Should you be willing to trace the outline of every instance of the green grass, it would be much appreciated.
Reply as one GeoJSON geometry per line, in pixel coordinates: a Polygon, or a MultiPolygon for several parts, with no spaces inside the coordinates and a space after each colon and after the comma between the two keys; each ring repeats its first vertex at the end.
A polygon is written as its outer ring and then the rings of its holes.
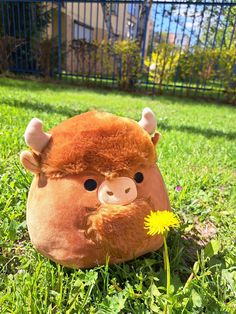
{"type": "MultiPolygon", "coordinates": [[[[225,89],[221,86],[219,81],[213,82],[206,84],[206,82],[199,82],[199,84],[179,81],[175,82],[170,82],[163,85],[160,92],[159,84],[153,84],[153,81],[149,79],[143,78],[142,83],[138,84],[137,90],[147,94],[149,93],[156,94],[172,95],[181,96],[187,96],[192,98],[196,98],[196,97],[214,100],[218,102],[222,102],[233,103],[234,99],[225,93],[225,89]]],[[[80,76],[72,75],[68,75],[62,74],[61,79],[64,83],[68,83],[68,82],[82,86],[88,86],[96,88],[100,86],[108,88],[118,88],[118,84],[117,80],[111,78],[91,77],[85,77],[81,74],[80,76]]],[[[59,76],[56,77],[59,79],[59,76]]]]}
{"type": "Polygon", "coordinates": [[[236,165],[236,108],[184,99],[167,97],[150,97],[117,92],[109,92],[75,87],[0,78],[0,251],[0,313],[162,313],[167,299],[170,313],[236,313],[236,217],[236,195],[235,191],[236,165]],[[172,231],[168,238],[171,268],[171,295],[166,297],[162,250],[154,252],[130,262],[119,265],[98,267],[90,270],[69,270],[53,263],[38,254],[30,243],[25,221],[25,210],[27,195],[31,180],[31,175],[23,170],[19,162],[19,152],[26,148],[23,138],[25,127],[32,117],[43,119],[46,130],[56,125],[61,121],[76,114],[92,109],[104,110],[138,120],[142,109],[145,105],[151,107],[158,117],[158,128],[163,137],[157,149],[159,157],[158,163],[165,180],[173,209],[180,216],[182,223],[178,231],[172,231]],[[178,192],[174,189],[178,185],[182,186],[182,191],[178,192]]]}

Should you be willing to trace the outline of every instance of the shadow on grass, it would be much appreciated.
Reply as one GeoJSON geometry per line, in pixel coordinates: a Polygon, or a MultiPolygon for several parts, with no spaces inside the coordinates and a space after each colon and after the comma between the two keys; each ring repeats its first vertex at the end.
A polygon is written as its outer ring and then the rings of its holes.
{"type": "MultiPolygon", "coordinates": [[[[79,92],[83,92],[86,88],[86,90],[90,90],[96,93],[105,95],[109,93],[119,94],[123,91],[116,91],[97,86],[92,86],[94,87],[87,86],[73,82],[67,81],[69,82],[54,80],[42,80],[35,78],[30,79],[28,78],[8,78],[0,77],[0,86],[11,88],[16,88],[25,91],[29,91],[33,92],[42,91],[48,90],[56,92],[61,92],[68,91],[75,92],[73,91],[79,92]]],[[[146,96],[148,95],[143,95],[146,96]]]]}
{"type": "MultiPolygon", "coordinates": [[[[41,112],[54,113],[67,116],[68,118],[82,113],[86,111],[86,107],[84,110],[76,109],[70,108],[72,107],[55,106],[45,103],[38,103],[34,101],[24,101],[8,99],[5,99],[4,102],[6,105],[11,106],[28,109],[40,111],[41,112]]],[[[229,140],[233,140],[236,139],[236,132],[229,132],[225,133],[225,132],[219,130],[209,129],[202,129],[192,126],[183,125],[179,126],[172,126],[167,124],[160,121],[157,125],[162,129],[168,131],[172,131],[172,130],[176,131],[185,132],[193,134],[202,135],[207,138],[218,137],[222,137],[229,140]]]]}
{"type": "Polygon", "coordinates": [[[47,81],[38,79],[34,77],[30,79],[31,78],[23,78],[19,77],[15,78],[8,78],[0,77],[0,86],[11,87],[21,89],[25,91],[45,91],[46,89],[57,92],[71,91],[72,92],[84,92],[85,90],[102,95],[106,95],[108,94],[113,95],[128,96],[132,95],[133,98],[152,100],[157,100],[157,102],[161,102],[163,99],[167,106],[169,104],[166,102],[172,103],[177,102],[182,105],[207,106],[211,105],[215,106],[217,101],[217,106],[221,107],[222,105],[232,107],[236,109],[236,107],[231,104],[224,102],[223,100],[219,102],[215,99],[216,103],[212,98],[208,98],[202,99],[203,98],[196,99],[196,96],[192,97],[176,93],[175,95],[171,94],[167,89],[165,94],[153,94],[150,90],[149,94],[146,89],[125,91],[123,90],[118,90],[111,86],[102,85],[94,84],[79,83],[75,81],[68,80],[68,81],[51,80],[47,81]]]}
{"type": "Polygon", "coordinates": [[[56,107],[46,103],[38,103],[34,101],[30,101],[24,100],[25,101],[16,100],[12,100],[4,99],[4,104],[15,107],[28,109],[35,110],[40,112],[53,113],[67,116],[68,118],[82,113],[86,111],[87,110],[74,109],[70,107],[58,106],[56,107]]]}
{"type": "Polygon", "coordinates": [[[206,129],[202,129],[192,126],[183,125],[177,126],[172,126],[162,122],[158,122],[158,126],[164,130],[172,131],[170,130],[172,130],[194,134],[202,135],[208,138],[217,137],[224,137],[225,139],[232,140],[236,139],[236,132],[227,132],[227,133],[220,130],[206,129]]]}

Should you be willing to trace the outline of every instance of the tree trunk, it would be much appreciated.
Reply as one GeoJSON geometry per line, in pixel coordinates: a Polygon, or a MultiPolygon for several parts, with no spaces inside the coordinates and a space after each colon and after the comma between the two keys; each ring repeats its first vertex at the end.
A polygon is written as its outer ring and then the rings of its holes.
{"type": "Polygon", "coordinates": [[[146,35],[147,25],[152,4],[152,0],[144,0],[142,4],[140,5],[139,14],[139,22],[137,31],[137,35],[136,37],[140,47],[144,47],[145,43],[145,39],[146,35]]]}
{"type": "Polygon", "coordinates": [[[113,29],[111,18],[112,17],[111,6],[112,3],[108,3],[104,1],[102,2],[101,3],[104,19],[104,21],[107,29],[108,35],[108,39],[111,39],[113,43],[114,42],[116,38],[116,36],[113,29]]]}

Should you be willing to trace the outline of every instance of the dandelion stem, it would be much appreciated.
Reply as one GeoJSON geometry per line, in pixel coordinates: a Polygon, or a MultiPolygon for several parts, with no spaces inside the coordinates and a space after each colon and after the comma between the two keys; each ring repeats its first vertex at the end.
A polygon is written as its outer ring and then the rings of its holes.
{"type": "Polygon", "coordinates": [[[166,289],[167,295],[169,295],[170,289],[170,265],[169,258],[168,249],[166,241],[166,236],[164,236],[164,251],[165,257],[166,273],[166,289]]]}
{"type": "MultiPolygon", "coordinates": [[[[170,288],[170,266],[168,250],[166,239],[166,233],[163,238],[164,238],[164,252],[165,262],[166,278],[166,289],[167,297],[169,296],[170,288]]],[[[164,314],[167,314],[168,312],[168,302],[167,300],[164,309],[164,314]]]]}
{"type": "Polygon", "coordinates": [[[157,234],[161,235],[163,236],[164,248],[163,252],[164,262],[164,269],[166,273],[166,302],[164,306],[164,314],[168,314],[168,304],[170,293],[170,264],[168,252],[167,241],[166,243],[167,234],[171,227],[177,227],[181,224],[180,223],[179,219],[171,212],[167,210],[162,210],[164,211],[159,210],[161,211],[154,211],[156,212],[151,211],[149,215],[144,219],[144,228],[148,230],[146,234],[153,236],[157,234]]]}

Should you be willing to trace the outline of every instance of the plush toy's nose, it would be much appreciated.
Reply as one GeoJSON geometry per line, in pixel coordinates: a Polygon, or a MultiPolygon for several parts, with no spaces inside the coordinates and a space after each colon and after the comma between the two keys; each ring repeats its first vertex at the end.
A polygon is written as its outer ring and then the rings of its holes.
{"type": "Polygon", "coordinates": [[[137,191],[136,186],[133,180],[127,177],[118,177],[110,180],[105,180],[100,186],[98,192],[98,197],[99,201],[103,204],[109,204],[126,205],[130,203],[137,198],[137,191]]]}

